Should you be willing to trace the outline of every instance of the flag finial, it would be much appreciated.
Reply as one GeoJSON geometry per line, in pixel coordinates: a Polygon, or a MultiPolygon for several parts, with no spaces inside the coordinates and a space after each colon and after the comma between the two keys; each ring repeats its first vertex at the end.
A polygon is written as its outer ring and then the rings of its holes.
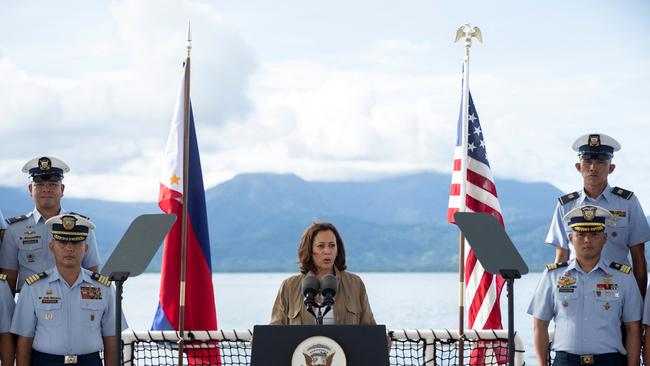
{"type": "Polygon", "coordinates": [[[465,39],[465,47],[471,47],[472,38],[477,38],[482,44],[482,35],[480,30],[477,26],[473,26],[469,23],[466,23],[459,28],[456,33],[455,42],[459,41],[462,37],[465,39]]]}
{"type": "Polygon", "coordinates": [[[190,56],[192,45],[191,33],[190,20],[188,20],[187,31],[187,37],[186,42],[187,40],[186,46],[187,54],[187,58],[190,58],[190,56]]]}

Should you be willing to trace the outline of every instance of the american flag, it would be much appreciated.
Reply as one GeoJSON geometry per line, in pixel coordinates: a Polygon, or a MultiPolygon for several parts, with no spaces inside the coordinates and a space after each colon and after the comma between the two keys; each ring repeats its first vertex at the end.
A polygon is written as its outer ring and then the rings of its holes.
{"type": "MultiPolygon", "coordinates": [[[[491,214],[498,219],[502,226],[504,225],[496,189],[488,160],[485,141],[476,110],[470,92],[467,127],[468,138],[466,147],[462,146],[462,133],[463,129],[462,108],[458,123],[457,141],[455,151],[448,211],[448,222],[455,223],[453,214],[461,210],[463,199],[465,199],[465,212],[479,212],[491,214]],[[467,149],[466,180],[462,175],[462,161],[464,157],[463,149],[467,149]],[[465,182],[465,197],[461,197],[461,184],[465,182]]],[[[466,241],[465,245],[465,271],[466,303],[469,329],[501,329],[500,294],[505,281],[499,276],[493,275],[484,270],[466,241]]]]}

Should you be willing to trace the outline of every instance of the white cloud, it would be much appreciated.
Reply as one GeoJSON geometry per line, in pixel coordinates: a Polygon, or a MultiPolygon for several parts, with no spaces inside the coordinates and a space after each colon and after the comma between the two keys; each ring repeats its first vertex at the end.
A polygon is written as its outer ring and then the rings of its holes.
{"type": "MultiPolygon", "coordinates": [[[[193,21],[192,97],[207,187],[243,172],[292,172],[311,180],[363,179],[429,169],[447,173],[450,169],[459,107],[461,47],[451,43],[452,30],[442,46],[441,37],[405,36],[370,27],[366,33],[349,34],[351,41],[338,48],[331,44],[322,45],[333,53],[314,52],[313,40],[325,41],[318,28],[287,16],[281,30],[270,27],[273,19],[259,18],[261,14],[229,13],[221,8],[235,5],[190,1],[117,0],[110,2],[111,32],[93,33],[72,42],[52,44],[77,57],[73,63],[85,65],[78,73],[38,72],[9,47],[0,61],[0,112],[4,146],[0,177],[5,184],[25,184],[18,171],[24,160],[49,152],[69,162],[73,169],[68,178],[68,195],[92,197],[103,195],[106,184],[115,185],[113,200],[155,200],[160,162],[178,86],[187,18],[193,21]],[[260,51],[268,46],[251,49],[249,44],[273,44],[292,45],[291,56],[260,51]],[[241,23],[256,26],[243,18],[261,21],[264,29],[239,29],[241,23]],[[303,28],[292,30],[294,24],[301,24],[303,28]],[[359,47],[349,43],[363,40],[359,47]]],[[[567,191],[576,189],[580,182],[572,167],[576,155],[568,148],[575,137],[590,130],[613,134],[624,144],[614,161],[620,166],[612,177],[613,183],[638,191],[639,197],[650,199],[650,189],[641,184],[649,178],[642,137],[650,121],[643,115],[644,89],[650,75],[644,57],[628,57],[637,43],[616,43],[616,53],[607,53],[606,64],[599,62],[603,50],[582,47],[538,50],[508,30],[481,26],[492,43],[480,46],[473,60],[471,86],[481,120],[494,173],[498,177],[550,182],[567,191]],[[506,44],[518,46],[509,54],[503,54],[506,44]],[[532,52],[538,59],[525,58],[532,52]]],[[[32,27],[35,39],[47,39],[46,27],[32,27]]],[[[332,28],[331,38],[343,43],[347,38],[332,28]]]]}
{"type": "MultiPolygon", "coordinates": [[[[59,45],[70,53],[100,55],[117,60],[114,65],[87,69],[71,76],[41,74],[21,68],[20,63],[10,58],[11,52],[3,52],[6,56],[0,59],[0,118],[3,122],[3,162],[0,175],[5,183],[14,185],[25,180],[19,170],[6,169],[7,162],[27,160],[37,155],[52,154],[61,157],[73,167],[68,181],[84,183],[83,187],[69,190],[70,195],[93,196],[102,189],[94,183],[98,181],[129,182],[123,190],[116,190],[113,198],[124,200],[151,199],[141,187],[153,178],[157,190],[157,168],[149,169],[161,154],[168,130],[184,57],[186,18],[194,19],[195,44],[201,45],[193,54],[198,55],[193,74],[193,102],[201,106],[195,113],[203,123],[216,126],[233,117],[246,115],[250,107],[247,95],[248,79],[256,66],[255,57],[244,42],[212,7],[187,1],[172,2],[166,7],[155,1],[112,1],[111,11],[118,37],[93,41],[80,47],[79,42],[59,45]]],[[[33,28],[34,32],[48,32],[42,28],[33,28]]]]}

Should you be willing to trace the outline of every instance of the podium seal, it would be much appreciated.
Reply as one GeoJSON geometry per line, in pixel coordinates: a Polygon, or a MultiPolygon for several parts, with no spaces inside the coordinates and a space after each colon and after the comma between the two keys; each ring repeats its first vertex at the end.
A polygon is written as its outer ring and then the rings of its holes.
{"type": "Polygon", "coordinates": [[[322,336],[313,336],[304,340],[298,345],[294,351],[292,358],[291,366],[347,366],[345,354],[340,345],[334,340],[330,338],[322,336]]]}

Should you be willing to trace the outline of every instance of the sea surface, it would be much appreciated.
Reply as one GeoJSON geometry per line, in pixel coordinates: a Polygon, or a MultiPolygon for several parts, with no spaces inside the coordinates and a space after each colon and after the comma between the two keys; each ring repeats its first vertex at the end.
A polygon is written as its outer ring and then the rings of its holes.
{"type": "MultiPolygon", "coordinates": [[[[458,325],[458,273],[358,273],[364,280],[375,319],[378,323],[386,325],[388,329],[456,329],[458,325]]],[[[218,324],[220,329],[252,329],[255,324],[268,324],[270,317],[271,309],[281,282],[292,273],[218,273],[213,275],[218,324]]],[[[160,273],[146,273],[137,277],[129,278],[124,285],[124,310],[130,328],[137,330],[149,330],[157,307],[160,273]]],[[[515,281],[514,289],[515,329],[524,342],[526,351],[525,358],[528,365],[535,365],[533,343],[532,318],[525,312],[542,273],[531,273],[515,281]]],[[[507,327],[507,302],[506,289],[504,285],[501,301],[504,328],[507,327]]]]}

